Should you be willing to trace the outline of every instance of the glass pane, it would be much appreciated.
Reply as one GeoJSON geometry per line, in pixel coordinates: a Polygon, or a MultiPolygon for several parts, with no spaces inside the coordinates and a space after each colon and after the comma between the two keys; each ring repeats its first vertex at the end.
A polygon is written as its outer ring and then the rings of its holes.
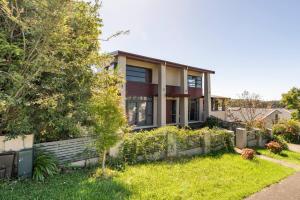
{"type": "Polygon", "coordinates": [[[137,106],[135,102],[127,102],[127,116],[128,122],[131,126],[132,125],[136,124],[136,118],[137,110],[137,106]]]}
{"type": "Polygon", "coordinates": [[[126,74],[128,76],[133,76],[145,78],[145,73],[138,72],[132,71],[127,71],[126,74]]]}
{"type": "Polygon", "coordinates": [[[139,105],[138,121],[138,124],[143,125],[145,124],[146,118],[146,112],[147,102],[141,102],[139,105]]]}
{"type": "Polygon", "coordinates": [[[198,76],[188,76],[188,83],[189,87],[193,87],[200,88],[202,87],[202,77],[198,76]]]}
{"type": "Polygon", "coordinates": [[[191,99],[189,102],[189,120],[192,121],[198,121],[199,119],[199,103],[198,99],[191,99]]]}
{"type": "Polygon", "coordinates": [[[138,67],[130,66],[127,65],[126,70],[126,78],[128,81],[145,82],[151,82],[151,69],[147,69],[138,67]]]}
{"type": "Polygon", "coordinates": [[[132,66],[127,65],[126,70],[127,71],[133,71],[145,73],[146,69],[132,66]]]}
{"type": "Polygon", "coordinates": [[[153,103],[152,101],[148,101],[147,104],[147,110],[146,121],[146,125],[152,125],[153,123],[153,103]]]}
{"type": "Polygon", "coordinates": [[[142,82],[146,82],[145,78],[130,76],[126,76],[127,81],[133,81],[142,82]]]}

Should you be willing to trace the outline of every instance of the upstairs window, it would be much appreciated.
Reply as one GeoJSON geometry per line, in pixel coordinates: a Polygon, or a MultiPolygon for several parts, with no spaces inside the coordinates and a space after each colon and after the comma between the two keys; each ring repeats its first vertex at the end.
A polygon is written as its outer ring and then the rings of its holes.
{"type": "Polygon", "coordinates": [[[145,83],[149,83],[153,80],[151,80],[152,76],[152,72],[151,69],[149,69],[138,67],[127,65],[126,68],[126,80],[129,81],[141,82],[145,83]]]}
{"type": "Polygon", "coordinates": [[[196,76],[188,75],[188,85],[189,87],[198,88],[202,88],[202,77],[198,76],[196,76]]]}

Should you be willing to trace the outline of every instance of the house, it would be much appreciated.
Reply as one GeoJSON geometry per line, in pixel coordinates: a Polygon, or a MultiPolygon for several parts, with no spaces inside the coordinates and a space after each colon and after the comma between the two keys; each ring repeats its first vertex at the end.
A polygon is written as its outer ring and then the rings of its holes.
{"type": "Polygon", "coordinates": [[[168,61],[144,56],[122,51],[116,51],[111,54],[116,58],[113,66],[117,66],[120,72],[126,80],[121,91],[121,93],[129,124],[137,128],[150,128],[163,126],[171,124],[174,125],[188,126],[194,123],[201,123],[205,121],[210,114],[211,108],[211,86],[210,75],[215,73],[214,71],[168,61]]]}
{"type": "Polygon", "coordinates": [[[212,111],[211,114],[213,116],[224,121],[231,122],[244,122],[251,119],[254,119],[258,121],[261,121],[264,127],[267,128],[272,128],[273,125],[277,123],[281,120],[287,120],[291,119],[291,113],[289,110],[282,108],[246,108],[230,107],[223,111],[212,111]]]}

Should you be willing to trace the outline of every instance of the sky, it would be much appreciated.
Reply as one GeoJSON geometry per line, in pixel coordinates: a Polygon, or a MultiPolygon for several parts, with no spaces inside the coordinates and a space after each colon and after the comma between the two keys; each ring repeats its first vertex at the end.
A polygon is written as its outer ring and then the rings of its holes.
{"type": "Polygon", "coordinates": [[[102,37],[105,38],[120,30],[130,30],[130,34],[120,36],[107,42],[102,42],[102,52],[110,52],[116,50],[121,50],[156,58],[163,59],[192,66],[214,70],[217,73],[211,76],[212,94],[235,98],[245,90],[259,94],[263,100],[279,100],[282,93],[286,92],[292,87],[300,87],[300,0],[294,0],[102,0],[102,6],[100,13],[104,24],[102,37]]]}

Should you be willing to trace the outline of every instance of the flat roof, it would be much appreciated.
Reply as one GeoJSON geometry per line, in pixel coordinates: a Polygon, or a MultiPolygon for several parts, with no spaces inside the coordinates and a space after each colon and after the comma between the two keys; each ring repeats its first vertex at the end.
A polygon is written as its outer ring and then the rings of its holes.
{"type": "Polygon", "coordinates": [[[147,62],[156,63],[160,63],[160,64],[164,63],[168,66],[180,68],[185,68],[190,69],[194,71],[203,72],[208,73],[215,74],[215,71],[210,70],[196,67],[191,66],[177,63],[165,60],[163,60],[155,58],[145,56],[131,53],[123,51],[118,50],[111,53],[110,54],[114,56],[125,56],[129,58],[138,60],[147,62]]]}

